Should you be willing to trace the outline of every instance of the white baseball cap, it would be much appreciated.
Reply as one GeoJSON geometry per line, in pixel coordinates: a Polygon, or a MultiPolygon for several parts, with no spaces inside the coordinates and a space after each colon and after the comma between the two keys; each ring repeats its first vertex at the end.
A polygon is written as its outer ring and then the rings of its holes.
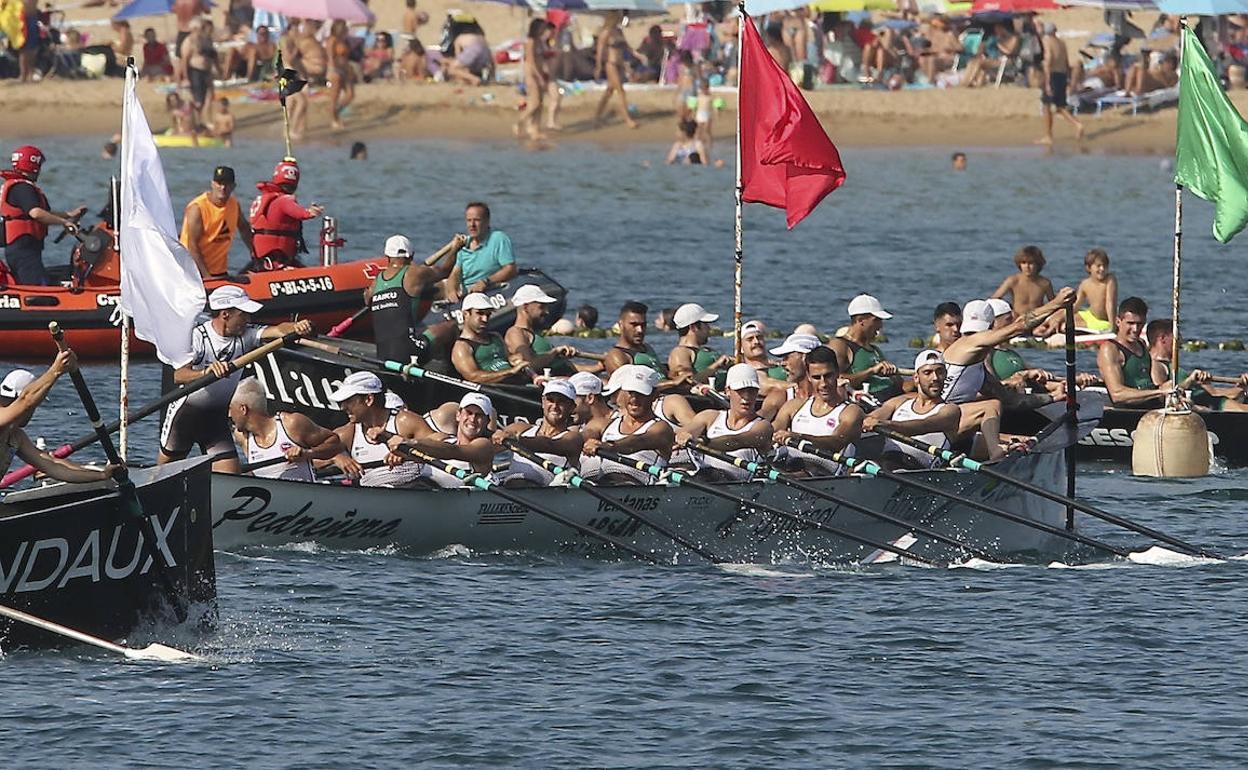
{"type": "Polygon", "coordinates": [[[384,404],[386,408],[391,410],[405,407],[405,403],[401,397],[392,391],[387,390],[385,393],[384,404]]]}
{"type": "Polygon", "coordinates": [[[371,372],[360,371],[352,373],[342,380],[341,385],[330,394],[330,399],[340,404],[352,396],[383,393],[386,389],[378,376],[371,372]]]}
{"type": "Polygon", "coordinates": [[[770,349],[771,355],[783,356],[793,352],[807,353],[815,349],[821,344],[820,340],[816,336],[807,334],[796,333],[788,336],[785,340],[779,347],[770,349]]]}
{"type": "Polygon", "coordinates": [[[991,328],[995,315],[989,304],[983,300],[972,300],[966,304],[963,310],[963,318],[960,329],[963,334],[982,332],[991,328]]]}
{"type": "Polygon", "coordinates": [[[512,304],[515,306],[536,302],[545,304],[556,303],[557,299],[548,295],[538,286],[534,284],[525,284],[517,289],[512,298],[512,304]]]}
{"type": "Polygon", "coordinates": [[[634,364],[626,364],[617,368],[610,376],[607,382],[600,392],[604,395],[609,395],[614,393],[619,390],[624,377],[628,374],[628,371],[634,364]]]}
{"type": "Polygon", "coordinates": [[[495,414],[495,409],[489,397],[479,393],[469,392],[462,397],[459,403],[460,410],[472,406],[476,406],[488,417],[493,417],[495,414]]]}
{"type": "Polygon", "coordinates": [[[0,398],[13,400],[17,398],[28,385],[36,379],[32,373],[24,369],[15,369],[6,375],[0,385],[0,398]]]}
{"type": "Polygon", "coordinates": [[[913,367],[916,372],[925,366],[937,364],[944,365],[945,361],[941,352],[933,349],[925,349],[916,356],[913,367]]]}
{"type": "Polygon", "coordinates": [[[493,304],[485,294],[477,292],[468,294],[463,299],[461,308],[466,311],[471,310],[488,310],[492,311],[495,309],[493,304]]]}
{"type": "Polygon", "coordinates": [[[236,285],[225,285],[215,289],[209,296],[208,301],[210,310],[221,310],[231,308],[236,308],[249,313],[258,312],[264,306],[250,298],[242,288],[236,285]]]}
{"type": "Polygon", "coordinates": [[[627,365],[628,370],[621,380],[619,386],[620,390],[625,390],[645,395],[651,395],[660,378],[657,372],[649,367],[638,365],[627,365]]]}
{"type": "Polygon", "coordinates": [[[688,303],[678,307],[673,316],[673,325],[678,329],[687,328],[695,323],[702,322],[710,323],[718,320],[719,316],[705,310],[701,305],[694,303],[688,303]]]}
{"type": "Polygon", "coordinates": [[[745,363],[738,363],[728,369],[726,377],[726,388],[733,390],[738,390],[750,388],[759,389],[761,385],[757,370],[752,365],[745,363]]]}
{"type": "Polygon", "coordinates": [[[741,335],[742,339],[752,334],[765,335],[766,331],[765,324],[760,320],[750,320],[743,324],[741,330],[741,335]]]}
{"type": "Polygon", "coordinates": [[[885,311],[878,299],[873,296],[865,294],[860,294],[852,299],[848,306],[848,314],[851,318],[860,315],[869,314],[884,320],[891,319],[893,315],[885,311]]]}
{"type": "Polygon", "coordinates": [[[412,247],[409,239],[402,235],[393,235],[386,240],[384,248],[384,255],[387,257],[397,257],[410,258],[413,256],[412,247]]]}
{"type": "Polygon", "coordinates": [[[985,301],[994,314],[994,320],[1008,314],[1012,313],[1012,308],[1009,302],[1000,298],[992,298],[985,301]]]}
{"type": "Polygon", "coordinates": [[[568,379],[552,379],[545,384],[543,388],[543,396],[555,395],[559,395],[571,401],[575,401],[577,393],[575,388],[568,379]]]}
{"type": "Polygon", "coordinates": [[[603,393],[603,382],[598,376],[590,372],[578,372],[570,377],[568,381],[573,387],[576,395],[596,395],[603,393]]]}

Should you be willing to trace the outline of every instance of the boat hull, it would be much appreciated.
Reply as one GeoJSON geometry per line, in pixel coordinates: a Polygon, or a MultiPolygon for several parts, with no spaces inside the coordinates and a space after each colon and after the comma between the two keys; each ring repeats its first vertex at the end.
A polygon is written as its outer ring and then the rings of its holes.
{"type": "MultiPolygon", "coordinates": [[[[121,513],[117,491],[102,484],[59,484],[10,494],[5,500],[0,518],[0,603],[110,641],[124,638],[141,623],[168,616],[166,594],[138,523],[121,513]]],[[[159,549],[174,561],[170,573],[179,603],[188,608],[191,621],[210,623],[215,614],[215,577],[211,521],[210,464],[206,458],[195,458],[155,468],[131,471],[145,513],[151,520],[159,549]]],[[[0,618],[0,648],[56,646],[65,640],[21,623],[0,618]]]]}
{"type": "MultiPolygon", "coordinates": [[[[618,559],[620,553],[608,545],[490,493],[472,489],[398,490],[302,483],[214,473],[215,540],[219,547],[274,546],[310,541],[332,548],[357,550],[395,545],[414,556],[434,554],[461,546],[474,553],[519,552],[618,559]]],[[[768,513],[761,513],[685,486],[603,488],[723,559],[743,563],[819,562],[842,563],[859,561],[873,550],[768,513]]],[[[884,478],[856,477],[810,480],[811,484],[907,521],[920,522],[997,554],[1056,554],[1064,551],[1066,540],[986,514],[944,498],[923,495],[884,478]]],[[[656,555],[663,561],[690,561],[698,558],[623,511],[571,487],[510,490],[517,495],[592,529],[656,555]]],[[[893,540],[908,531],[781,485],[758,482],[722,484],[731,493],[807,516],[878,541],[893,540]]],[[[976,474],[942,469],[909,476],[1055,526],[1064,526],[1064,508],[976,474]]],[[[1056,490],[1063,480],[1065,464],[1060,452],[1010,458],[1001,466],[1015,477],[1056,490]]],[[[912,551],[938,559],[954,558],[947,546],[921,538],[912,551]]]]}

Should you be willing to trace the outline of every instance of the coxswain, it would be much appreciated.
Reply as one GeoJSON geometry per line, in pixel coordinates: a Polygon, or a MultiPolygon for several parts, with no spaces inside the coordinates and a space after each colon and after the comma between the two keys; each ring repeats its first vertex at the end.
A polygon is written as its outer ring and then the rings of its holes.
{"type": "MultiPolygon", "coordinates": [[[[940,449],[948,449],[957,436],[961,417],[960,406],[943,402],[942,393],[946,372],[943,356],[939,351],[929,349],[921,352],[915,357],[914,372],[915,392],[894,397],[866,416],[863,425],[864,431],[869,432],[881,428],[914,438],[940,449]]],[[[886,438],[884,444],[881,461],[887,468],[926,469],[934,467],[938,461],[936,457],[910,445],[886,438]]]]}
{"type": "MultiPolygon", "coordinates": [[[[761,385],[758,371],[748,363],[739,363],[729,368],[726,377],[726,386],[729,404],[727,409],[703,410],[675,433],[675,445],[684,447],[703,437],[710,448],[722,451],[744,460],[758,462],[771,449],[773,428],[770,422],[759,416],[756,406],[761,385]]],[[[695,464],[700,466],[699,479],[705,474],[714,478],[730,480],[748,480],[754,474],[715,457],[699,453],[696,448],[689,448],[695,464]]]]}
{"type": "MultiPolygon", "coordinates": [[[[404,447],[444,461],[448,465],[480,475],[492,482],[499,481],[492,470],[497,447],[491,439],[489,425],[496,416],[494,406],[488,396],[469,392],[461,398],[456,418],[456,432],[452,435],[436,433],[417,439],[408,439],[401,436],[389,436],[375,429],[369,429],[376,440],[386,440],[390,449],[401,455],[404,447]]],[[[471,486],[458,477],[436,466],[428,465],[429,479],[440,487],[449,488],[471,486]]]]}
{"type": "Polygon", "coordinates": [[[586,427],[581,467],[582,475],[604,483],[638,483],[647,485],[657,483],[655,477],[636,468],[597,457],[598,448],[606,448],[632,459],[642,460],[651,465],[665,466],[670,456],[674,439],[672,428],[654,414],[653,407],[659,376],[652,368],[635,364],[626,364],[618,376],[619,391],[617,397],[619,413],[594,422],[586,427]]]}
{"type": "Polygon", "coordinates": [[[537,285],[525,284],[517,289],[512,298],[512,304],[515,309],[515,320],[504,336],[509,361],[524,361],[532,372],[542,372],[549,368],[556,374],[570,374],[577,370],[568,360],[577,354],[577,348],[569,345],[553,346],[541,332],[547,325],[546,306],[559,302],[556,298],[550,296],[537,285]]]}
{"type": "Polygon", "coordinates": [[[89,468],[53,455],[36,447],[24,429],[58,378],[77,363],[72,351],[65,350],[58,353],[51,366],[38,378],[24,368],[10,371],[0,383],[0,475],[5,474],[15,456],[42,473],[56,480],[74,483],[101,481],[111,478],[120,466],[111,464],[98,468],[89,468]]]}
{"type": "Polygon", "coordinates": [[[418,438],[435,433],[420,415],[401,407],[401,403],[391,405],[388,401],[385,387],[378,376],[370,372],[353,372],[329,396],[348,417],[348,422],[334,431],[340,441],[340,452],[331,458],[332,463],[349,478],[358,480],[359,484],[366,487],[407,488],[417,486],[430,474],[423,465],[392,454],[384,440],[374,440],[368,432],[375,429],[384,431],[383,438],[395,435],[404,438],[418,438]]]}
{"type": "Polygon", "coordinates": [[[307,336],[314,332],[310,322],[304,320],[266,326],[250,324],[251,317],[263,307],[251,299],[238,285],[224,285],[209,294],[210,320],[195,327],[191,333],[192,361],[172,371],[174,383],[180,386],[212,372],[218,380],[168,405],[161,429],[161,444],[157,462],[163,464],[186,457],[196,443],[206,455],[214,456],[213,471],[237,473],[239,468],[237,449],[232,437],[227,414],[231,398],[244,372],[233,364],[235,359],[261,346],[264,341],[279,338],[291,333],[307,336]]]}
{"type": "Polygon", "coordinates": [[[255,272],[303,266],[297,255],[308,252],[302,233],[302,222],[320,216],[324,209],[316,202],[305,208],[298,203],[294,195],[300,179],[300,171],[295,159],[286,157],[275,166],[271,181],[257,183],[259,194],[252,202],[249,213],[249,221],[253,233],[254,257],[246,270],[255,272]]]}
{"type": "MultiPolygon", "coordinates": [[[[542,406],[543,416],[535,424],[516,422],[493,434],[493,441],[498,448],[505,449],[509,440],[521,447],[565,468],[575,469],[578,465],[583,443],[583,437],[574,422],[577,404],[577,395],[574,385],[567,379],[552,379],[543,386],[542,406]]],[[[556,479],[554,474],[520,454],[514,454],[511,461],[510,472],[506,482],[510,484],[515,482],[548,486],[556,479]]]]}
{"type": "Polygon", "coordinates": [[[573,386],[576,396],[575,423],[581,426],[587,425],[593,421],[606,419],[613,411],[611,405],[603,394],[604,383],[597,375],[590,372],[579,372],[570,377],[569,381],[573,386]]]}
{"type": "Polygon", "coordinates": [[[877,401],[884,401],[902,393],[902,381],[896,366],[886,360],[874,341],[884,326],[884,321],[894,317],[883,308],[878,298],[867,294],[860,294],[852,299],[848,306],[849,324],[844,333],[829,340],[827,345],[836,355],[839,367],[851,390],[858,390],[865,387],[867,394],[877,401]]]}
{"type": "Polygon", "coordinates": [[[259,477],[308,482],[314,481],[312,460],[328,460],[341,453],[343,446],[337,434],[314,423],[311,419],[297,412],[285,412],[269,413],[265,389],[255,378],[249,378],[239,383],[229,404],[229,418],[241,440],[248,464],[256,464],[284,457],[286,462],[255,469],[252,474],[259,477]]]}
{"type": "Polygon", "coordinates": [[[861,435],[864,412],[858,405],[849,400],[840,379],[840,373],[836,355],[827,346],[819,346],[806,355],[806,368],[813,395],[804,399],[793,399],[782,406],[774,421],[774,440],[784,451],[777,454],[788,464],[794,464],[812,475],[841,475],[846,471],[845,466],[785,445],[788,439],[800,439],[809,441],[818,449],[843,453],[851,457],[855,455],[855,443],[861,435]]]}
{"type": "Polygon", "coordinates": [[[3,224],[3,237],[0,242],[5,248],[5,259],[14,282],[20,285],[47,285],[51,283],[44,266],[42,254],[49,227],[61,225],[72,235],[78,232],[77,220],[86,210],[85,206],[63,212],[52,211],[46,196],[36,183],[46,156],[36,147],[24,144],[11,153],[11,169],[0,170],[3,183],[0,187],[0,220],[3,224]]]}
{"type": "Polygon", "coordinates": [[[466,240],[465,236],[457,234],[423,264],[413,263],[414,252],[410,240],[402,235],[393,235],[386,240],[383,251],[388,263],[365,290],[365,302],[369,305],[378,358],[406,363],[415,355],[419,363],[427,360],[435,345],[445,337],[454,338],[455,330],[453,322],[445,322],[417,334],[417,328],[430,309],[436,294],[438,281],[444,280],[453,266],[453,256],[466,240]]]}
{"type": "Polygon", "coordinates": [[[498,287],[518,275],[518,269],[511,240],[503,231],[492,228],[490,222],[490,210],[486,202],[474,201],[467,204],[465,210],[465,225],[468,242],[459,249],[454,269],[445,282],[445,297],[453,302],[469,294],[486,292],[498,287]]]}
{"type": "Polygon", "coordinates": [[[1160,407],[1172,388],[1168,381],[1161,385],[1155,385],[1151,355],[1141,336],[1147,324],[1148,305],[1139,297],[1128,297],[1119,304],[1114,321],[1115,339],[1101,343],[1097,356],[1097,366],[1113,405],[1146,408],[1160,407]]]}
{"type": "MultiPolygon", "coordinates": [[[[1221,411],[1248,411],[1248,404],[1244,403],[1245,393],[1248,388],[1248,374],[1241,374],[1236,385],[1215,385],[1208,371],[1196,369],[1189,372],[1180,366],[1178,374],[1179,389],[1191,391],[1193,403],[1198,410],[1221,411]]],[[[1158,387],[1164,386],[1171,381],[1170,361],[1173,354],[1173,326],[1171,318],[1150,320],[1145,329],[1145,335],[1152,364],[1151,368],[1153,382],[1158,387]]]]}
{"type": "Polygon", "coordinates": [[[711,330],[710,324],[720,317],[716,314],[710,313],[697,303],[688,303],[678,307],[672,319],[680,339],[670,352],[667,361],[668,372],[672,379],[678,380],[683,378],[696,383],[708,383],[713,381],[717,373],[734,364],[730,356],[722,355],[707,346],[711,330]]]}
{"type": "Polygon", "coordinates": [[[759,374],[761,390],[761,395],[765,397],[775,390],[786,387],[787,372],[781,364],[774,361],[769,357],[766,347],[766,326],[761,320],[751,320],[744,323],[741,328],[741,350],[743,361],[754,367],[759,374]]]}
{"type": "Polygon", "coordinates": [[[480,384],[494,384],[506,382],[530,382],[534,374],[524,360],[510,361],[505,343],[501,335],[488,331],[487,326],[495,308],[486,294],[472,293],[465,297],[462,303],[463,326],[460,335],[451,346],[451,361],[458,374],[465,379],[480,384]]]}
{"type": "Polygon", "coordinates": [[[240,205],[233,194],[236,186],[235,172],[230,166],[217,166],[214,170],[209,189],[191,200],[185,207],[180,240],[193,259],[203,280],[224,277],[228,272],[229,254],[236,232],[254,259],[255,251],[251,227],[246,219],[242,217],[240,205]]]}
{"type": "Polygon", "coordinates": [[[772,391],[765,399],[758,413],[767,419],[773,420],[785,403],[797,399],[806,399],[814,395],[814,390],[807,376],[806,355],[822,344],[817,336],[809,334],[795,333],[788,336],[781,345],[768,351],[773,355],[780,358],[782,366],[786,373],[786,386],[772,391]]]}

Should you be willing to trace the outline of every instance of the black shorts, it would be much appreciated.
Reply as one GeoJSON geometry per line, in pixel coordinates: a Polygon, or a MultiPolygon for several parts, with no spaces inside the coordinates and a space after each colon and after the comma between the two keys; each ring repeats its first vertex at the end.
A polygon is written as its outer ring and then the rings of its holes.
{"type": "Polygon", "coordinates": [[[190,85],[192,103],[197,107],[201,107],[205,104],[208,93],[213,85],[212,73],[210,69],[199,69],[187,66],[187,75],[190,85]]]}
{"type": "Polygon", "coordinates": [[[173,402],[167,409],[161,431],[161,452],[173,459],[180,459],[188,455],[191,449],[197,445],[205,455],[218,455],[237,456],[237,448],[234,442],[226,409],[205,410],[187,402],[186,398],[173,402]]]}
{"type": "Polygon", "coordinates": [[[1042,103],[1060,109],[1067,107],[1068,73],[1050,73],[1049,80],[1049,88],[1048,93],[1042,93],[1041,97],[1042,103]]]}

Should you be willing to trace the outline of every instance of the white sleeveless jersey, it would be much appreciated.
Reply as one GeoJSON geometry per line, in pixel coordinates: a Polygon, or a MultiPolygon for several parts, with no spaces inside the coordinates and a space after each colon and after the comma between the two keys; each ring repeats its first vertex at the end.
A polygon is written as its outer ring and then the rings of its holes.
{"type": "MultiPolygon", "coordinates": [[[[695,467],[697,464],[688,448],[681,447],[673,451],[668,461],[669,465],[676,466],[695,467]]],[[[655,399],[653,406],[653,411],[658,418],[669,425],[675,432],[680,426],[676,421],[668,417],[665,411],[665,400],[668,396],[664,395],[655,399]]]]}
{"type": "MultiPolygon", "coordinates": [[[[427,477],[436,485],[443,488],[461,488],[467,486],[472,486],[457,476],[438,467],[425,466],[427,477]]],[[[447,459],[438,461],[442,464],[471,473],[475,473],[470,462],[462,460],[447,459]]],[[[497,483],[501,480],[492,472],[485,474],[484,478],[492,483],[497,483]]],[[[457,436],[448,436],[442,441],[447,444],[458,444],[457,436]]]]}
{"type": "MultiPolygon", "coordinates": [[[[599,478],[608,474],[624,474],[644,485],[656,483],[657,479],[651,475],[635,468],[594,456],[582,455],[580,464],[581,475],[589,479],[599,478]]],[[[646,422],[631,434],[626,434],[621,431],[623,417],[617,414],[602,433],[602,442],[609,442],[621,439],[628,435],[638,435],[646,432],[658,418],[646,422]]],[[[644,461],[649,464],[663,467],[667,466],[667,460],[657,450],[643,450],[622,456],[644,461]]]]}
{"type": "Polygon", "coordinates": [[[961,404],[976,400],[986,378],[987,372],[985,361],[969,365],[946,363],[947,375],[942,391],[942,399],[947,403],[961,404]]]}
{"type": "MultiPolygon", "coordinates": [[[[248,437],[247,462],[253,464],[284,456],[287,449],[299,445],[290,438],[282,421],[283,414],[279,413],[273,417],[276,427],[274,440],[269,447],[262,446],[254,435],[248,437]]],[[[314,475],[311,461],[306,458],[294,463],[286,462],[254,470],[253,475],[259,477],[308,482],[314,481],[314,475]]]]}
{"type": "MultiPolygon", "coordinates": [[[[367,487],[407,488],[414,486],[420,478],[429,476],[429,469],[420,463],[406,462],[396,466],[381,466],[365,470],[360,479],[360,485],[367,487]]],[[[350,449],[350,456],[362,465],[372,462],[380,462],[390,453],[386,444],[369,441],[363,428],[357,424],[350,449]]],[[[397,410],[391,412],[384,426],[384,430],[391,433],[397,433],[396,415],[397,410]]]]}
{"type": "MultiPolygon", "coordinates": [[[[542,485],[548,485],[555,479],[554,474],[532,461],[517,453],[513,455],[510,472],[508,478],[522,478],[532,483],[542,485]]],[[[576,468],[576,458],[570,458],[555,454],[540,452],[534,452],[537,456],[566,468],[576,468]]],[[[539,419],[539,421],[521,433],[521,437],[536,437],[544,421],[539,419]]],[[[556,439],[561,438],[569,432],[565,430],[550,438],[556,439]]]]}
{"type": "MultiPolygon", "coordinates": [[[[706,436],[708,440],[724,436],[739,435],[748,431],[763,420],[757,416],[739,429],[733,429],[728,426],[728,410],[720,410],[712,424],[707,428],[706,436]]],[[[711,468],[733,480],[748,480],[754,475],[727,462],[711,456],[694,452],[690,453],[695,456],[699,466],[711,468]]],[[[758,462],[763,459],[757,449],[751,447],[733,450],[726,453],[747,461],[758,462]]]]}
{"type": "MultiPolygon", "coordinates": [[[[891,439],[885,439],[883,452],[900,452],[917,461],[921,467],[928,468],[935,467],[937,459],[928,453],[907,444],[901,443],[891,439]]],[[[891,421],[902,422],[920,420],[927,417],[940,408],[939,404],[933,409],[926,413],[921,414],[914,410],[915,399],[909,399],[896,408],[891,421]]],[[[912,437],[918,440],[935,446],[941,449],[947,449],[949,445],[946,435],[942,432],[931,432],[912,437]]]]}
{"type": "MultiPolygon", "coordinates": [[[[844,402],[835,407],[825,416],[815,416],[812,411],[815,396],[810,396],[790,421],[790,432],[812,436],[829,436],[834,434],[839,426],[841,415],[846,408],[850,406],[850,402],[844,402]]],[[[835,475],[842,475],[847,471],[844,465],[789,447],[784,455],[800,460],[809,470],[835,475]]],[[[856,446],[850,442],[841,452],[849,458],[856,455],[856,446]]]]}

